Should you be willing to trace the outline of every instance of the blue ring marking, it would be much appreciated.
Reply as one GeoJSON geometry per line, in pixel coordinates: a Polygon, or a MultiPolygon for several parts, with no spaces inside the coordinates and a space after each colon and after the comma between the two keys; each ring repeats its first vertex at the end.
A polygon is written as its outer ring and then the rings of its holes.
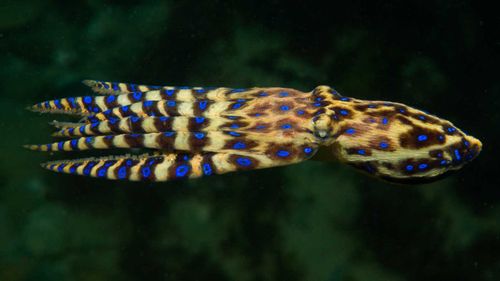
{"type": "Polygon", "coordinates": [[[381,143],[380,141],[379,147],[383,149],[389,148],[387,147],[389,146],[387,142],[382,141],[381,143]]]}
{"type": "Polygon", "coordinates": [[[176,168],[176,177],[183,177],[189,172],[190,168],[189,166],[184,164],[185,165],[181,165],[176,168]]]}
{"type": "Polygon", "coordinates": [[[146,107],[151,107],[153,105],[153,101],[149,100],[146,101],[142,104],[146,107]]]}
{"type": "Polygon", "coordinates": [[[107,83],[103,82],[102,83],[102,84],[105,89],[109,89],[109,85],[107,83]]]}
{"type": "Polygon", "coordinates": [[[104,167],[99,168],[97,172],[97,177],[105,177],[107,173],[107,169],[108,171],[107,167],[104,166],[104,167]]]}
{"type": "Polygon", "coordinates": [[[90,96],[87,96],[83,97],[83,102],[86,104],[90,104],[92,101],[92,97],[90,96]]]}
{"type": "Polygon", "coordinates": [[[360,149],[356,152],[361,155],[366,155],[366,151],[364,149],[360,149]]]}
{"type": "Polygon", "coordinates": [[[117,83],[112,83],[112,89],[115,91],[121,90],[120,89],[117,83]]]}
{"type": "Polygon", "coordinates": [[[442,153],[438,153],[436,156],[438,157],[436,158],[442,158],[443,156],[443,154],[442,153]]]}
{"type": "Polygon", "coordinates": [[[236,103],[235,102],[232,106],[232,109],[237,109],[241,107],[243,103],[239,102],[236,103]]]}
{"type": "Polygon", "coordinates": [[[133,91],[132,96],[135,101],[138,101],[142,99],[143,93],[141,92],[134,92],[133,91]]]}
{"type": "Polygon", "coordinates": [[[75,164],[74,163],[71,167],[70,166],[69,173],[73,174],[75,173],[77,168],[79,165],[75,164]]]}
{"type": "Polygon", "coordinates": [[[440,165],[442,165],[443,166],[448,164],[448,161],[446,160],[441,160],[440,165]]]}
{"type": "Polygon", "coordinates": [[[167,106],[170,107],[175,107],[176,105],[176,101],[175,101],[169,100],[171,101],[167,101],[167,106]]]}
{"type": "Polygon", "coordinates": [[[231,120],[235,120],[238,119],[238,116],[227,116],[225,117],[231,120]]]}
{"type": "Polygon", "coordinates": [[[233,145],[233,149],[244,149],[246,148],[246,144],[243,142],[239,141],[237,142],[233,145]]]}
{"type": "Polygon", "coordinates": [[[281,97],[285,97],[289,96],[289,93],[282,91],[284,92],[280,92],[279,95],[281,97]]]}
{"type": "Polygon", "coordinates": [[[321,101],[324,99],[321,97],[317,97],[316,96],[315,101],[321,101]]]}
{"type": "Polygon", "coordinates": [[[236,161],[238,165],[246,167],[247,166],[251,165],[252,163],[250,159],[245,157],[240,157],[236,159],[236,161]]]}
{"type": "Polygon", "coordinates": [[[194,91],[199,94],[205,93],[206,91],[206,90],[202,88],[203,89],[195,89],[194,91]]]}
{"type": "Polygon", "coordinates": [[[135,116],[131,116],[133,117],[130,117],[131,122],[134,123],[138,122],[140,119],[140,117],[135,116]]]}
{"type": "Polygon", "coordinates": [[[261,94],[260,92],[258,96],[263,97],[268,96],[268,93],[264,92],[261,92],[261,94]]]}
{"type": "Polygon", "coordinates": [[[239,102],[243,103],[247,100],[243,99],[240,99],[242,98],[236,100],[239,102]]]}
{"type": "Polygon", "coordinates": [[[304,110],[298,110],[297,113],[299,115],[303,115],[305,113],[304,110]]]}
{"type": "Polygon", "coordinates": [[[257,125],[255,128],[259,130],[266,128],[266,126],[264,125],[257,125]]]}
{"type": "Polygon", "coordinates": [[[62,141],[58,142],[57,146],[59,151],[63,151],[65,141],[62,141]]]}
{"type": "Polygon", "coordinates": [[[276,155],[279,157],[288,157],[290,154],[290,152],[286,150],[281,150],[277,151],[276,155]]]}
{"type": "Polygon", "coordinates": [[[167,131],[169,132],[165,132],[164,135],[164,136],[169,137],[171,137],[175,135],[175,132],[171,131],[167,131]]]}
{"type": "Polygon", "coordinates": [[[123,166],[119,168],[117,175],[118,179],[125,179],[127,176],[127,170],[126,166],[123,166]]]}
{"type": "Polygon", "coordinates": [[[115,124],[120,120],[117,118],[110,118],[109,117],[108,122],[113,125],[115,124]]]}
{"type": "Polygon", "coordinates": [[[137,85],[135,84],[130,83],[129,86],[133,92],[134,90],[135,92],[137,85]]]}
{"type": "Polygon", "coordinates": [[[87,176],[89,176],[93,167],[95,166],[95,162],[88,162],[83,171],[83,174],[87,176]]]}
{"type": "Polygon", "coordinates": [[[345,130],[345,133],[350,134],[354,134],[355,133],[355,129],[353,128],[349,128],[345,130]]]}
{"type": "Polygon", "coordinates": [[[418,141],[422,142],[427,140],[428,139],[427,135],[422,134],[421,136],[420,134],[417,138],[418,141]]]}
{"type": "Polygon", "coordinates": [[[62,163],[58,166],[57,171],[59,172],[63,172],[64,167],[65,169],[66,164],[64,163],[62,163]]]}
{"type": "Polygon", "coordinates": [[[129,105],[128,105],[121,107],[122,111],[125,113],[129,111],[129,105]]]}
{"type": "Polygon", "coordinates": [[[167,96],[172,96],[175,92],[175,90],[173,89],[167,89],[165,92],[167,96]]]}
{"type": "Polygon", "coordinates": [[[75,134],[74,133],[74,127],[70,127],[68,130],[68,134],[71,135],[75,134]]]}
{"type": "Polygon", "coordinates": [[[61,101],[59,99],[55,99],[54,102],[54,103],[56,107],[56,108],[61,109],[62,107],[61,101]]]}
{"type": "Polygon", "coordinates": [[[349,101],[350,99],[346,97],[343,97],[339,99],[342,101],[349,101]]]}
{"type": "Polygon", "coordinates": [[[77,105],[75,101],[75,98],[74,97],[70,97],[68,98],[67,99],[68,103],[69,103],[71,108],[73,108],[77,107],[77,105]]]}
{"type": "Polygon", "coordinates": [[[116,98],[116,96],[114,95],[110,95],[106,97],[106,101],[107,103],[111,103],[115,102],[116,98]]]}
{"type": "Polygon", "coordinates": [[[234,123],[230,125],[230,128],[235,129],[240,128],[240,125],[236,123],[234,123]]]}
{"type": "Polygon", "coordinates": [[[47,149],[47,151],[52,151],[52,143],[50,143],[46,145],[47,149]]]}
{"type": "Polygon", "coordinates": [[[284,124],[280,127],[283,129],[288,129],[292,128],[292,125],[287,123],[285,124],[284,124]]]}
{"type": "Polygon", "coordinates": [[[303,153],[309,154],[314,150],[310,147],[305,147],[303,151],[305,152],[303,153]]]}
{"type": "Polygon", "coordinates": [[[130,166],[129,167],[133,165],[133,161],[131,159],[127,159],[125,162],[126,166],[130,166]]]}
{"type": "Polygon", "coordinates": [[[457,130],[453,127],[448,127],[447,130],[449,133],[452,133],[456,131],[457,130]]]}
{"type": "Polygon", "coordinates": [[[79,149],[78,148],[78,139],[73,139],[70,141],[70,145],[73,150],[79,149]]]}
{"type": "Polygon", "coordinates": [[[459,161],[461,160],[461,156],[459,150],[457,149],[455,149],[454,152],[456,160],[459,161]]]}
{"type": "Polygon", "coordinates": [[[422,163],[421,164],[420,163],[418,167],[420,170],[424,170],[429,166],[425,163],[422,163]]]}
{"type": "Polygon", "coordinates": [[[463,141],[463,142],[466,147],[469,147],[470,146],[470,142],[466,140],[463,141]]]}
{"type": "Polygon", "coordinates": [[[368,108],[375,108],[378,106],[374,104],[370,104],[369,103],[368,108]]]}
{"type": "Polygon", "coordinates": [[[344,110],[340,110],[340,114],[344,116],[346,116],[350,113],[348,111],[343,109],[344,110]]]}
{"type": "Polygon", "coordinates": [[[212,168],[210,164],[208,163],[206,163],[202,165],[202,167],[204,175],[208,176],[212,174],[212,168]]]}
{"type": "Polygon", "coordinates": [[[50,108],[50,104],[49,101],[45,101],[43,104],[44,106],[43,107],[47,109],[50,108]]]}
{"type": "Polygon", "coordinates": [[[233,89],[229,92],[232,93],[236,93],[243,92],[246,90],[242,88],[236,88],[234,89],[233,89]]]}
{"type": "Polygon", "coordinates": [[[199,139],[203,139],[205,137],[205,133],[201,132],[198,132],[194,133],[195,138],[199,139]]]}
{"type": "Polygon", "coordinates": [[[91,123],[91,129],[93,129],[99,126],[101,124],[98,122],[93,122],[95,123],[91,123]]]}
{"type": "Polygon", "coordinates": [[[85,143],[88,144],[92,145],[94,141],[94,137],[86,137],[85,139],[85,143]]]}
{"type": "MultiPolygon", "coordinates": [[[[109,109],[104,111],[101,113],[108,117],[114,115],[111,109],[109,109]]],[[[96,120],[100,121],[97,119],[96,119],[96,120]]]]}
{"type": "Polygon", "coordinates": [[[97,106],[96,106],[92,108],[92,111],[95,113],[99,113],[100,112],[100,108],[97,106]]]}
{"type": "Polygon", "coordinates": [[[316,107],[320,107],[322,105],[321,102],[315,102],[313,105],[316,107]]]}
{"type": "Polygon", "coordinates": [[[144,166],[143,168],[142,166],[141,173],[143,178],[148,178],[151,174],[151,170],[149,166],[144,166]]]}
{"type": "Polygon", "coordinates": [[[235,136],[236,137],[241,135],[242,134],[232,131],[231,130],[228,134],[232,136],[235,136]]]}
{"type": "Polygon", "coordinates": [[[443,135],[439,135],[438,138],[438,140],[443,141],[444,140],[444,136],[443,135]]]}
{"type": "Polygon", "coordinates": [[[182,156],[182,158],[184,161],[188,161],[189,159],[189,155],[185,154],[182,156]]]}
{"type": "Polygon", "coordinates": [[[203,123],[205,121],[205,117],[195,117],[195,122],[198,124],[203,123]]]}
{"type": "Polygon", "coordinates": [[[169,120],[169,117],[167,116],[163,116],[159,117],[159,119],[161,122],[165,122],[169,120]]]}
{"type": "Polygon", "coordinates": [[[282,105],[281,107],[280,105],[280,110],[285,111],[287,111],[291,108],[290,107],[286,105],[282,105]]]}
{"type": "Polygon", "coordinates": [[[103,137],[105,138],[103,139],[110,140],[111,140],[115,137],[112,135],[107,135],[103,137]]]}
{"type": "Polygon", "coordinates": [[[255,117],[263,116],[262,115],[262,113],[256,113],[252,115],[255,117]]]}
{"type": "Polygon", "coordinates": [[[382,120],[382,124],[386,125],[388,122],[388,118],[384,117],[382,120]]]}
{"type": "MultiPolygon", "coordinates": [[[[84,126],[80,126],[79,129],[80,134],[83,134],[81,135],[85,134],[86,125],[82,125],[84,126]]],[[[91,126],[94,124],[99,124],[97,123],[93,123],[91,126]]]]}
{"type": "Polygon", "coordinates": [[[426,120],[425,116],[421,115],[419,115],[418,118],[423,121],[426,120]]]}
{"type": "Polygon", "coordinates": [[[408,171],[413,171],[414,167],[413,165],[408,165],[404,168],[408,171]]]}

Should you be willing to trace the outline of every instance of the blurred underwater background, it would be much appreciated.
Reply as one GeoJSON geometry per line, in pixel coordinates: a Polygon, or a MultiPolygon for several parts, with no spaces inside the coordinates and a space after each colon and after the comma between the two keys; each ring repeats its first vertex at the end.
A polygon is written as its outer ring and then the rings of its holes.
{"type": "Polygon", "coordinates": [[[419,280],[500,280],[500,188],[498,156],[500,113],[500,22],[497,10],[477,1],[371,1],[369,5],[354,1],[328,7],[310,2],[268,1],[65,1],[3,0],[0,6],[0,124],[1,136],[0,187],[0,280],[419,280]],[[45,100],[91,93],[80,81],[84,79],[164,85],[248,87],[283,86],[308,91],[321,84],[330,85],[344,95],[362,99],[401,102],[446,118],[484,143],[482,154],[458,173],[435,183],[413,186],[394,185],[367,177],[342,164],[312,161],[284,167],[165,183],[139,183],[103,180],[53,173],[40,168],[39,163],[53,159],[76,158],[89,153],[37,153],[22,149],[24,143],[47,143],[53,130],[48,122],[65,117],[29,112],[24,107],[45,100]]]}

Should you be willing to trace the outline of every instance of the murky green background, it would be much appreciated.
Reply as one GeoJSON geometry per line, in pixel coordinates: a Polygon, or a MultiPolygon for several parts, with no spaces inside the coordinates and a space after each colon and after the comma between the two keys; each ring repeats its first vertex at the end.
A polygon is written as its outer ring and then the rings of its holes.
{"type": "Polygon", "coordinates": [[[274,1],[253,2],[219,1],[69,1],[3,0],[0,6],[0,146],[0,280],[388,280],[500,280],[500,193],[498,156],[500,113],[500,42],[497,10],[474,1],[432,1],[420,3],[376,1],[369,5],[351,4],[327,8],[308,1],[302,4],[274,1]],[[295,166],[158,184],[117,182],[51,173],[40,168],[38,163],[52,159],[79,157],[86,154],[73,153],[45,154],[22,150],[21,144],[47,142],[52,129],[47,123],[60,116],[42,115],[24,110],[27,105],[47,99],[90,93],[79,81],[83,78],[154,84],[244,87],[277,85],[309,90],[320,84],[331,85],[346,96],[402,102],[441,115],[484,142],[482,155],[458,174],[433,184],[410,187],[390,185],[364,176],[340,164],[309,161],[295,166]]]}

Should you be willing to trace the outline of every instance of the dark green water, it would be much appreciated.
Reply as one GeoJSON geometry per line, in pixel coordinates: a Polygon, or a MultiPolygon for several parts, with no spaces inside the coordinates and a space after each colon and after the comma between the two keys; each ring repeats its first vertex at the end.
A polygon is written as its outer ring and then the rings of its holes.
{"type": "Polygon", "coordinates": [[[369,5],[347,4],[331,8],[306,3],[299,5],[270,1],[244,3],[187,1],[164,3],[149,1],[6,1],[0,5],[0,128],[1,132],[0,191],[0,280],[376,280],[500,280],[500,204],[498,152],[500,115],[500,35],[497,11],[473,1],[441,1],[423,4],[375,2],[369,5]],[[402,102],[442,116],[484,142],[483,154],[459,173],[433,184],[409,187],[391,185],[364,176],[340,164],[309,161],[294,166],[159,184],[117,182],[50,173],[37,165],[45,160],[83,156],[75,153],[49,155],[22,150],[21,144],[48,142],[51,129],[47,122],[59,116],[41,115],[23,110],[26,105],[53,98],[88,94],[88,90],[78,82],[84,78],[153,84],[244,87],[277,85],[309,90],[320,84],[331,85],[346,96],[402,102]]]}

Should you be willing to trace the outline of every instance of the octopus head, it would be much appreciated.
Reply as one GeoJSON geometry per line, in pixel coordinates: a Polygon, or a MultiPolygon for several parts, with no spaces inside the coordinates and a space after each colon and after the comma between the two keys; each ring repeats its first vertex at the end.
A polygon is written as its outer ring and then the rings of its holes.
{"type": "Polygon", "coordinates": [[[410,183],[433,181],[452,171],[456,171],[475,158],[480,153],[482,145],[479,140],[465,133],[450,122],[419,110],[397,103],[364,101],[351,99],[345,102],[340,102],[332,107],[331,126],[331,146],[335,154],[341,161],[385,180],[410,183]]]}

